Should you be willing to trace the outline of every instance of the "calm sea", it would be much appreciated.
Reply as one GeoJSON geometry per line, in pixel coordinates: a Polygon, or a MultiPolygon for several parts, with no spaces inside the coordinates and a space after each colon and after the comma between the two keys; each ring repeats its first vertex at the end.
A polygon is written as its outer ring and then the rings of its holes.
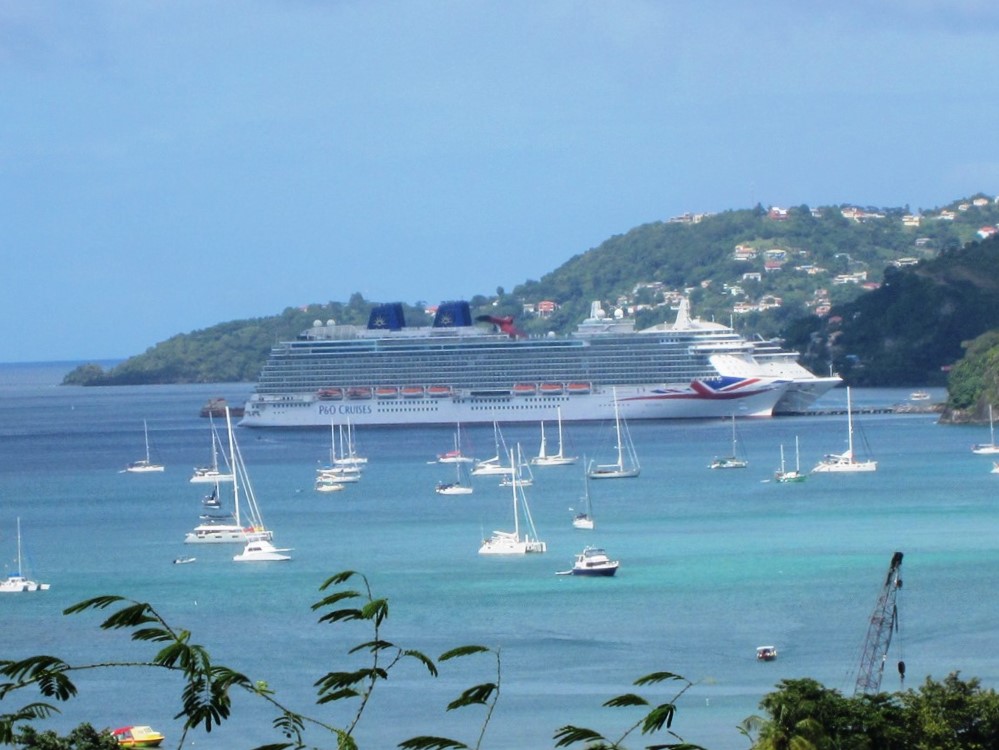
{"type": "MultiPolygon", "coordinates": [[[[729,452],[731,427],[722,421],[631,424],[642,467],[640,478],[590,483],[596,530],[575,530],[570,522],[583,490],[582,467],[537,469],[527,498],[548,553],[519,559],[489,559],[476,554],[483,533],[512,527],[510,492],[484,477],[471,496],[438,497],[433,485],[453,476],[447,467],[427,462],[453,444],[449,428],[360,428],[355,442],[369,462],[363,481],[341,493],[321,495],[311,489],[315,467],[329,456],[327,430],[236,430],[262,512],[279,545],[294,548],[291,563],[236,565],[233,545],[184,546],[183,535],[198,522],[204,486],[188,483],[192,468],[210,460],[210,427],[198,410],[213,395],[239,404],[251,385],[84,388],[57,385],[72,364],[0,365],[0,557],[12,567],[18,517],[31,573],[52,590],[0,597],[4,636],[0,659],[45,652],[80,662],[139,658],[153,649],[99,628],[100,614],[65,617],[62,609],[87,597],[111,593],[149,602],[221,662],[268,683],[282,701],[333,723],[347,721],[344,707],[316,707],[312,683],[325,672],[358,664],[346,651],[371,635],[347,625],[320,625],[310,607],[324,578],[345,568],[363,572],[391,609],[381,637],[435,657],[454,645],[476,643],[502,650],[502,694],[483,746],[496,750],[553,747],[552,733],[566,723],[590,726],[614,738],[638,716],[629,709],[601,708],[606,699],[632,689],[659,703],[673,694],[665,687],[633,688],[631,681],[654,670],[676,671],[697,684],[682,697],[673,730],[714,750],[747,746],[734,727],[780,679],[809,676],[851,695],[867,626],[894,550],[905,552],[899,622],[882,688],[899,689],[894,661],[906,660],[909,686],[956,671],[999,687],[995,632],[999,579],[997,523],[999,476],[969,445],[988,439],[988,428],[939,426],[932,415],[860,415],[856,443],[869,443],[880,470],[870,475],[815,475],[799,486],[769,483],[783,443],[789,462],[798,436],[804,468],[847,445],[845,416],[814,416],[740,422],[737,431],[751,463],[746,470],[710,471],[710,459],[729,452]],[[616,578],[597,580],[556,575],[586,543],[604,546],[622,565],[616,578]],[[148,422],[153,457],[167,466],[163,474],[131,475],[118,471],[144,453],[143,420],[148,422]],[[780,650],[777,662],[756,663],[755,647],[773,644],[780,650]],[[171,564],[181,555],[197,555],[194,565],[171,564]]],[[[387,748],[417,733],[445,735],[475,745],[481,710],[445,712],[446,704],[471,684],[495,679],[495,663],[483,658],[443,664],[436,680],[415,664],[401,668],[378,690],[358,733],[362,748],[387,748]]],[[[49,726],[150,724],[167,734],[169,746],[179,740],[179,682],[138,669],[80,673],[81,694],[49,726]]],[[[210,734],[193,733],[189,746],[234,750],[278,739],[265,706],[238,696],[232,720],[210,734]]],[[[571,425],[564,427],[569,452],[610,459],[611,425],[571,425]]],[[[853,393],[855,407],[890,405],[908,398],[908,391],[862,390],[853,393]]],[[[482,458],[493,454],[492,428],[473,425],[464,430],[468,446],[482,458]]],[[[533,456],[539,443],[537,426],[510,426],[504,436],[533,456]]],[[[837,388],[816,406],[844,407],[845,391],[837,388]]]]}

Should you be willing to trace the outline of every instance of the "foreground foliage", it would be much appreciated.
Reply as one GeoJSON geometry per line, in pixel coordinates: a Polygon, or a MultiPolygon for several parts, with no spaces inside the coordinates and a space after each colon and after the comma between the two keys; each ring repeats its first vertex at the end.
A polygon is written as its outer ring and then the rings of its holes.
{"type": "MultiPolygon", "coordinates": [[[[404,664],[417,664],[432,677],[438,676],[438,663],[479,655],[490,657],[495,671],[491,679],[469,687],[447,705],[447,711],[476,708],[483,712],[478,736],[468,741],[429,735],[415,736],[397,744],[405,750],[463,750],[482,747],[501,688],[501,663],[499,650],[471,644],[448,650],[435,661],[418,651],[399,646],[383,638],[383,627],[389,613],[388,601],[373,596],[366,576],[347,570],[329,578],[319,587],[324,596],[312,605],[320,624],[362,623],[370,630],[370,638],[350,648],[348,655],[367,655],[363,666],[352,669],[332,669],[315,681],[318,707],[340,702],[354,707],[345,724],[337,725],[324,718],[307,715],[285,704],[267,685],[232,668],[214,663],[206,647],[193,643],[190,631],[174,629],[150,604],[113,596],[99,596],[69,607],[63,614],[77,614],[95,610],[113,610],[100,625],[103,630],[127,630],[132,640],[156,644],[159,649],[147,663],[71,664],[54,656],[40,655],[20,660],[0,660],[0,702],[36,691],[41,699],[0,714],[0,743],[35,750],[109,750],[118,746],[110,736],[84,724],[62,739],[51,732],[39,732],[33,724],[58,713],[57,703],[71,700],[78,692],[71,675],[82,670],[144,667],[175,673],[181,680],[180,708],[174,718],[183,720],[178,748],[183,747],[190,733],[199,730],[210,733],[232,718],[232,692],[243,691],[263,702],[273,713],[272,725],[281,740],[259,746],[256,750],[305,750],[307,737],[326,736],[337,750],[357,750],[355,733],[376,687],[404,664]],[[347,586],[353,581],[362,583],[357,589],[347,586]]],[[[556,748],[585,743],[587,750],[617,750],[634,734],[649,735],[665,732],[677,741],[647,747],[680,750],[699,750],[671,731],[677,700],[693,683],[670,672],[656,672],[636,680],[637,687],[677,682],[679,689],[668,702],[654,704],[634,692],[608,699],[604,706],[640,709],[641,716],[611,738],[588,727],[565,725],[555,732],[556,748]]]]}

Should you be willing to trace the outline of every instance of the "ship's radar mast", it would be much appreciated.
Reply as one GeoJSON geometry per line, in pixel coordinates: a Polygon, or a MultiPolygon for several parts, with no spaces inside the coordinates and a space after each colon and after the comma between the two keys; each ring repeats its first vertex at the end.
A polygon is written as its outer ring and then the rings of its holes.
{"type": "MultiPolygon", "coordinates": [[[[877,694],[880,690],[880,685],[892,637],[893,631],[898,631],[897,595],[902,587],[901,568],[903,553],[894,552],[885,581],[871,617],[857,678],[854,694],[877,694]]],[[[900,659],[897,666],[901,681],[904,685],[905,663],[900,659]]]]}

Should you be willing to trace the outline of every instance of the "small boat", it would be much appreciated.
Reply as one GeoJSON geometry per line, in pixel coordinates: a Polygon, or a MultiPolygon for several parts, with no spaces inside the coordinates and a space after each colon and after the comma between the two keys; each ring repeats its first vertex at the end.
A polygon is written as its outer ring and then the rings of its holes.
{"type": "Polygon", "coordinates": [[[593,517],[588,483],[589,479],[585,471],[583,472],[584,487],[584,494],[583,498],[584,503],[584,507],[583,511],[576,513],[573,519],[573,527],[578,529],[591,530],[594,528],[595,524],[593,517]]]}
{"type": "Polygon", "coordinates": [[[179,557],[174,559],[173,563],[178,565],[183,564],[188,564],[196,562],[196,557],[190,556],[188,557],[179,557]]]}
{"type": "Polygon", "coordinates": [[[232,560],[241,562],[264,561],[287,561],[292,558],[284,553],[292,551],[290,548],[277,548],[270,542],[264,539],[248,541],[242,552],[234,556],[232,560]]]}
{"type": "Polygon", "coordinates": [[[914,391],[909,396],[910,400],[915,401],[924,401],[930,399],[930,394],[925,391],[914,391]]]}
{"type": "Polygon", "coordinates": [[[346,392],[346,398],[352,400],[365,400],[373,398],[374,391],[372,387],[366,386],[349,387],[346,392]]]}
{"type": "Polygon", "coordinates": [[[507,453],[506,445],[499,428],[498,423],[494,422],[494,439],[496,446],[496,456],[476,462],[471,472],[472,476],[493,475],[500,475],[513,474],[515,469],[512,459],[512,451],[511,454],[511,462],[509,466],[505,465],[501,462],[501,456],[505,457],[507,453]]]}
{"type": "MultiPolygon", "coordinates": [[[[478,551],[482,555],[504,555],[538,553],[544,553],[547,549],[546,543],[538,539],[537,534],[524,491],[515,476],[512,485],[514,530],[510,532],[502,531],[494,531],[491,537],[483,541],[478,551]],[[523,514],[527,530],[521,535],[520,520],[521,514],[523,514]]],[[[513,450],[508,454],[512,466],[514,459],[513,450]]]]}
{"type": "Polygon", "coordinates": [[[756,657],[758,661],[774,661],[777,657],[777,650],[775,646],[761,646],[756,648],[756,657]]]}
{"type": "Polygon", "coordinates": [[[596,577],[607,577],[612,576],[617,572],[620,562],[609,558],[604,549],[587,545],[582,552],[576,555],[572,568],[569,570],[556,572],[557,575],[574,575],[596,577]]]}
{"type": "Polygon", "coordinates": [[[973,453],[981,455],[990,455],[999,454],[999,446],[996,446],[994,434],[993,407],[990,403],[989,406],[990,443],[975,444],[972,448],[973,453]]]}
{"type": "Polygon", "coordinates": [[[993,462],[993,467],[990,473],[992,473],[999,474],[999,462],[993,462]]]}
{"type": "Polygon", "coordinates": [[[475,461],[474,458],[463,455],[461,447],[461,439],[460,424],[457,424],[454,438],[454,449],[437,455],[437,463],[471,463],[475,461]]]}
{"type": "Polygon", "coordinates": [[[543,395],[562,395],[564,391],[564,387],[562,383],[542,383],[539,388],[540,393],[543,395]]]}
{"type": "Polygon", "coordinates": [[[517,445],[517,456],[516,471],[509,474],[503,475],[500,481],[500,486],[504,487],[508,486],[515,481],[521,486],[532,486],[534,481],[533,474],[528,463],[524,461],[519,442],[517,445]]]}
{"type": "Polygon", "coordinates": [[[513,386],[512,393],[516,396],[534,396],[537,392],[537,387],[535,384],[525,383],[518,383],[513,386]]]}
{"type": "Polygon", "coordinates": [[[196,467],[189,481],[193,483],[206,483],[217,484],[221,482],[233,482],[232,470],[224,471],[219,470],[219,449],[221,441],[214,425],[214,418],[210,416],[211,448],[211,462],[208,466],[196,467]]]}
{"type": "Polygon", "coordinates": [[[586,382],[574,382],[568,384],[566,389],[569,395],[586,395],[591,393],[592,387],[590,383],[586,382]]]}
{"type": "Polygon", "coordinates": [[[435,488],[436,493],[442,495],[465,495],[472,494],[474,490],[464,479],[463,462],[459,461],[455,461],[456,479],[452,482],[438,482],[435,488]]]}
{"type": "MultiPolygon", "coordinates": [[[[854,455],[853,424],[851,398],[851,391],[847,386],[848,445],[848,450],[840,454],[828,454],[813,468],[812,473],[845,473],[874,472],[877,468],[877,461],[869,459],[865,460],[857,460],[854,455]]],[[[995,450],[999,454],[999,447],[995,450]]]]}
{"type": "Polygon", "coordinates": [[[715,458],[709,466],[712,469],[727,469],[744,468],[748,467],[748,460],[738,454],[737,446],[738,446],[736,431],[735,415],[733,413],[732,418],[732,451],[730,456],[725,457],[715,458]]]}
{"type": "Polygon", "coordinates": [[[345,490],[347,485],[342,482],[337,481],[335,477],[329,476],[318,476],[315,482],[315,491],[322,493],[329,493],[341,491],[345,490]]]}
{"type": "Polygon", "coordinates": [[[613,393],[616,439],[617,462],[613,464],[591,464],[588,471],[588,476],[592,479],[628,478],[639,476],[640,466],[626,423],[622,432],[622,420],[619,413],[618,402],[615,389],[613,393]]]}
{"type": "Polygon", "coordinates": [[[17,547],[16,570],[4,580],[0,581],[0,593],[13,593],[43,591],[49,589],[50,585],[46,583],[40,583],[29,579],[23,574],[22,551],[21,539],[20,518],[17,518],[17,547]]]}
{"type": "Polygon", "coordinates": [[[401,394],[403,398],[422,398],[424,395],[424,390],[423,386],[403,386],[401,390],[401,394]]]}
{"type": "Polygon", "coordinates": [[[563,437],[561,413],[560,407],[557,411],[557,417],[559,444],[558,452],[552,456],[546,453],[546,439],[543,420],[541,423],[541,439],[539,453],[536,457],[532,458],[530,464],[537,466],[558,466],[571,465],[577,463],[577,457],[564,455],[563,448],[563,437]]]}
{"type": "Polygon", "coordinates": [[[380,399],[391,399],[398,398],[399,394],[399,388],[394,386],[380,386],[376,388],[375,393],[376,397],[380,399]]]}
{"type": "Polygon", "coordinates": [[[159,747],[164,740],[164,736],[159,732],[153,729],[149,726],[125,726],[113,730],[112,735],[122,747],[144,748],[155,747],[159,747]]]}
{"type": "Polygon", "coordinates": [[[223,417],[225,412],[227,405],[231,416],[238,417],[244,416],[244,407],[241,406],[237,407],[228,405],[226,399],[221,397],[216,397],[208,400],[201,408],[199,413],[201,417],[223,417]]]}
{"type": "Polygon", "coordinates": [[[164,466],[153,462],[150,455],[150,449],[147,424],[144,419],[145,451],[145,458],[129,463],[124,471],[128,473],[139,473],[164,472],[164,466]]]}
{"type": "Polygon", "coordinates": [[[427,389],[425,394],[433,398],[444,398],[452,395],[452,390],[450,386],[444,385],[430,385],[427,389]]]}
{"type": "Polygon", "coordinates": [[[794,470],[786,470],[785,467],[783,445],[780,446],[780,468],[775,472],[774,477],[775,481],[779,483],[796,483],[805,481],[808,475],[800,473],[800,455],[797,435],[795,441],[795,453],[796,461],[794,470]]]}
{"type": "Polygon", "coordinates": [[[319,389],[316,393],[316,397],[320,400],[343,400],[343,389],[339,387],[327,387],[319,389]]]}

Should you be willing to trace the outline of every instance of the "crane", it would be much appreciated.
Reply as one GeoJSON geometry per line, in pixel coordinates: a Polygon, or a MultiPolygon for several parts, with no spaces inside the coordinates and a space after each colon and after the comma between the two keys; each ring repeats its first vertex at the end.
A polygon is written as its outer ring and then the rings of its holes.
{"type": "MultiPolygon", "coordinates": [[[[896,551],[893,555],[884,584],[870,619],[867,635],[858,673],[854,694],[878,694],[893,631],[898,632],[897,595],[902,586],[901,569],[903,553],[896,551]]],[[[905,662],[899,659],[897,667],[903,685],[905,674],[905,662]]]]}

